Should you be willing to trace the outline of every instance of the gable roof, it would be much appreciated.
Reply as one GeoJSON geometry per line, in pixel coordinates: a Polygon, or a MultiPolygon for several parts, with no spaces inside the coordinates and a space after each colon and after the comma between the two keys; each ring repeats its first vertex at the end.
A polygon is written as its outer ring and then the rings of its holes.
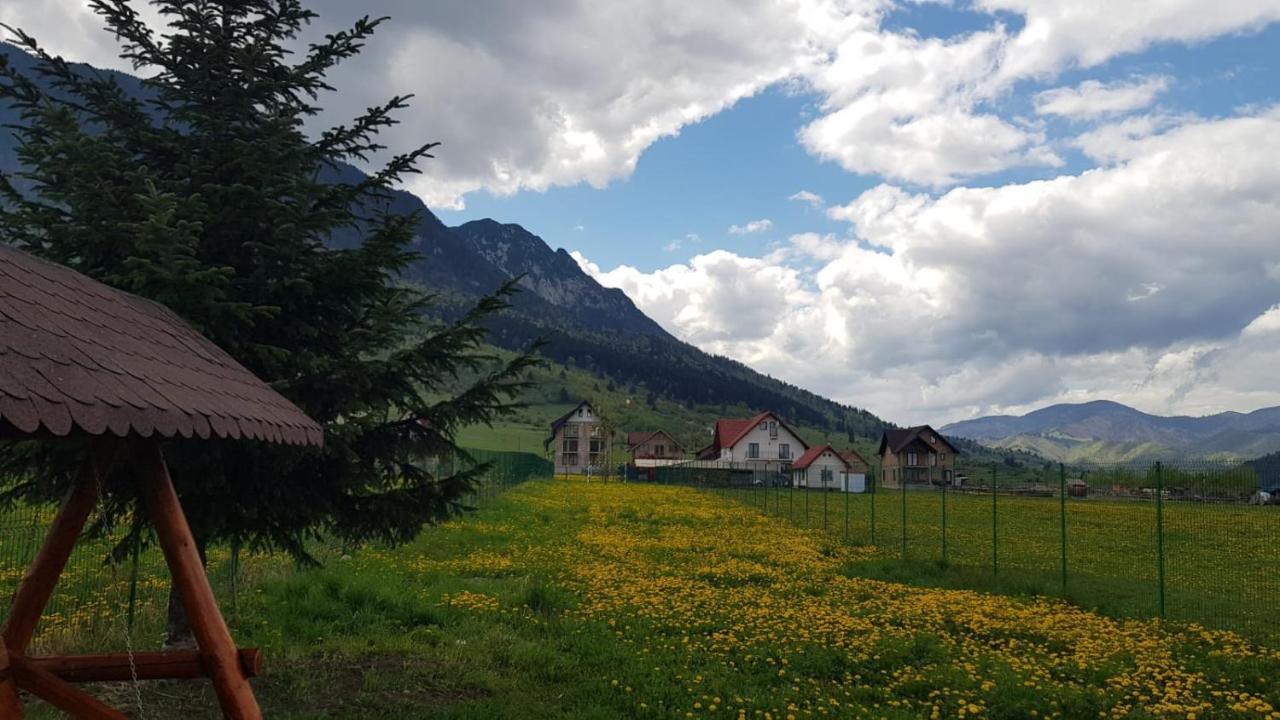
{"type": "Polygon", "coordinates": [[[0,435],[66,435],[77,433],[197,438],[251,439],[299,445],[322,445],[322,427],[163,305],[117,290],[73,270],[0,243],[0,435]]]}
{"type": "Polygon", "coordinates": [[[869,463],[855,450],[851,448],[843,450],[836,451],[846,462],[851,468],[855,468],[859,466],[869,469],[869,463]]]}
{"type": "Polygon", "coordinates": [[[913,441],[928,433],[934,436],[954,453],[961,452],[942,435],[928,425],[921,425],[906,428],[886,430],[882,435],[878,453],[883,456],[887,450],[892,453],[897,453],[913,441]]]}
{"type": "Polygon", "coordinates": [[[801,443],[804,448],[809,449],[808,445],[799,434],[777,415],[771,411],[766,411],[747,419],[718,419],[714,430],[712,443],[701,452],[715,451],[725,448],[732,448],[740,441],[754,428],[766,419],[771,418],[775,420],[801,443]]]}
{"type": "Polygon", "coordinates": [[[795,461],[792,466],[795,469],[804,469],[811,465],[824,452],[829,451],[847,468],[853,467],[844,455],[828,444],[810,448],[795,461]]]}
{"type": "Polygon", "coordinates": [[[683,448],[677,440],[664,430],[660,428],[652,431],[632,431],[627,433],[627,442],[628,448],[634,448],[645,443],[660,434],[665,435],[670,441],[672,445],[683,450],[683,448]]]}
{"type": "Polygon", "coordinates": [[[550,436],[544,440],[544,450],[548,449],[553,441],[557,432],[577,411],[585,406],[594,413],[594,411],[589,402],[584,400],[564,414],[552,421],[550,428],[550,436]]]}

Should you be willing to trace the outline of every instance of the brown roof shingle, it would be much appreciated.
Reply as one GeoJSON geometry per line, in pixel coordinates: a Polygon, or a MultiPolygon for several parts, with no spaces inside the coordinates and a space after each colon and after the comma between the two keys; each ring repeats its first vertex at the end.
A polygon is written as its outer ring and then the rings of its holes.
{"type": "Polygon", "coordinates": [[[64,436],[73,433],[210,438],[246,438],[299,445],[322,445],[324,433],[318,424],[164,306],[109,287],[75,271],[0,243],[0,432],[64,436]]]}

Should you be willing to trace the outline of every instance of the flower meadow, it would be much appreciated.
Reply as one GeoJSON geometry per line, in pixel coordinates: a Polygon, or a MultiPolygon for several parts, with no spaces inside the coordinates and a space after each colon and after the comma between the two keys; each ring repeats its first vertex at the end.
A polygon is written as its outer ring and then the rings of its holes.
{"type": "MultiPolygon", "coordinates": [[[[584,633],[602,625],[636,662],[621,668],[599,668],[599,678],[637,717],[782,718],[818,717],[1181,718],[1248,717],[1280,719],[1280,651],[1259,647],[1232,633],[1195,626],[1102,617],[1057,600],[1015,598],[961,590],[930,589],[861,578],[849,571],[877,550],[843,545],[821,531],[800,529],[741,505],[687,488],[557,481],[528,484],[509,499],[540,522],[487,528],[484,517],[457,523],[456,528],[503,535],[502,545],[448,559],[416,563],[418,572],[445,572],[478,579],[529,574],[548,578],[575,598],[563,621],[565,632],[584,633]],[[553,534],[542,528],[567,524],[572,528],[553,534]]],[[[539,620],[527,605],[490,595],[461,601],[477,613],[505,612],[514,622],[539,620]]],[[[459,594],[441,600],[458,608],[459,594]]]]}
{"type": "MultiPolygon", "coordinates": [[[[1280,652],[1235,633],[1188,624],[1102,616],[1060,600],[918,586],[866,577],[860,566],[884,556],[884,549],[846,543],[829,532],[801,527],[730,498],[685,487],[552,480],[527,482],[473,515],[427,530],[415,543],[399,548],[362,547],[329,560],[323,568],[286,572],[268,557],[252,561],[232,625],[240,645],[263,647],[268,672],[254,684],[268,716],[278,718],[717,718],[751,720],[822,718],[1280,718],[1280,652]]],[[[211,717],[207,684],[144,684],[141,694],[149,717],[211,717]]]]}

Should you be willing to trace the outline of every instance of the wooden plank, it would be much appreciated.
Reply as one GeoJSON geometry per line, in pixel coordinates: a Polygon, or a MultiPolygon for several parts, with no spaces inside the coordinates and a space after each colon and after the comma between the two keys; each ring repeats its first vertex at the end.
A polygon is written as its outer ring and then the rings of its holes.
{"type": "Polygon", "coordinates": [[[128,720],[126,715],[43,669],[36,667],[22,658],[11,657],[10,661],[14,677],[19,687],[39,697],[75,718],[86,720],[128,720]]]}
{"type": "Polygon", "coordinates": [[[23,713],[22,707],[17,692],[17,686],[13,676],[8,653],[0,649],[0,718],[7,720],[21,720],[23,713]]]}
{"type": "Polygon", "coordinates": [[[69,490],[41,548],[14,595],[3,631],[3,643],[10,653],[22,655],[30,643],[33,633],[98,498],[100,474],[106,470],[117,445],[116,438],[109,436],[94,438],[91,457],[86,458],[73,487],[69,490]]]}
{"type": "MultiPolygon", "coordinates": [[[[135,671],[138,680],[203,678],[208,676],[200,652],[180,650],[157,652],[137,652],[132,655],[132,662],[129,653],[88,654],[69,656],[47,656],[26,658],[27,662],[71,683],[133,681],[135,671]]],[[[262,654],[258,648],[237,649],[237,660],[246,677],[255,677],[261,672],[262,654]]]]}
{"type": "Polygon", "coordinates": [[[172,580],[180,595],[207,670],[225,717],[234,720],[260,720],[262,715],[244,671],[239,662],[231,636],[219,609],[197,551],[196,545],[164,461],[158,440],[151,439],[140,446],[137,459],[141,464],[141,492],[171,572],[172,580]]]}

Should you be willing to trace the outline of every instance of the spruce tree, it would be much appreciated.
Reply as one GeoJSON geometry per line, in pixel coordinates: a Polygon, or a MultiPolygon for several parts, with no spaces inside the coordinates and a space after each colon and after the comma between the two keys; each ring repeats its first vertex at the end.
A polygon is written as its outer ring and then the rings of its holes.
{"type": "MultiPolygon", "coordinates": [[[[285,449],[248,442],[173,442],[168,449],[172,473],[200,546],[215,543],[287,551],[305,561],[308,541],[322,535],[353,541],[401,542],[457,512],[484,466],[447,473],[437,468],[469,467],[454,439],[459,426],[490,421],[512,407],[533,359],[532,350],[505,363],[483,352],[483,320],[506,306],[509,284],[454,322],[429,323],[430,298],[397,277],[417,257],[411,248],[419,218],[390,212],[389,192],[431,155],[430,142],[398,155],[367,177],[352,173],[346,164],[366,162],[384,149],[377,140],[410,98],[395,96],[344,125],[310,133],[304,124],[319,112],[329,70],[356,55],[384,19],[363,19],[292,54],[314,16],[296,0],[154,1],[168,27],[149,27],[127,0],[93,0],[92,6],[142,79],[140,88],[123,86],[119,78],[55,58],[20,29],[8,28],[18,46],[35,58],[34,71],[20,71],[0,53],[0,103],[11,103],[22,115],[15,132],[23,172],[0,179],[0,239],[116,286],[166,304],[326,427],[323,451],[285,449]]],[[[71,465],[45,446],[10,445],[0,450],[0,477],[23,478],[7,487],[6,498],[53,499],[67,487],[71,465]]],[[[114,518],[126,518],[132,497],[124,484],[109,499],[114,518]]],[[[129,542],[145,541],[147,530],[133,526],[129,542]]]]}

